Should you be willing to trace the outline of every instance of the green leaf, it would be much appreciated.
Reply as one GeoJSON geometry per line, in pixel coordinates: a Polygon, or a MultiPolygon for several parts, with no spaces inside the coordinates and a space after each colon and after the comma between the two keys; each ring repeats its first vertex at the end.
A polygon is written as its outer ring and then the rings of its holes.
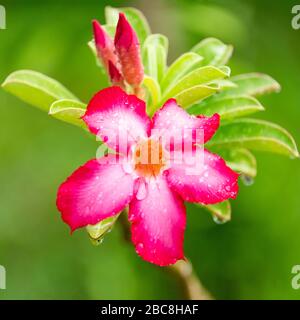
{"type": "Polygon", "coordinates": [[[142,52],[143,64],[145,69],[145,73],[149,76],[160,82],[166,71],[167,65],[168,41],[168,40],[165,36],[158,34],[153,34],[148,36],[142,48],[142,52]]]}
{"type": "Polygon", "coordinates": [[[214,38],[206,38],[190,50],[198,54],[204,58],[201,63],[203,64],[201,65],[212,65],[217,66],[224,65],[227,63],[231,56],[233,51],[233,47],[231,45],[227,45],[223,43],[219,40],[214,38]]]}
{"type": "Polygon", "coordinates": [[[119,13],[122,12],[125,14],[129,22],[136,32],[139,40],[142,45],[143,43],[147,37],[151,32],[149,25],[145,17],[142,12],[134,8],[127,7],[125,8],[115,8],[108,6],[105,9],[105,13],[106,21],[108,25],[117,25],[119,13]]]}
{"type": "Polygon", "coordinates": [[[291,135],[286,130],[275,124],[260,120],[254,119],[239,119],[227,123],[221,126],[213,138],[207,145],[211,147],[226,148],[236,148],[243,147],[255,150],[259,150],[272,152],[294,157],[298,157],[299,155],[295,142],[291,135]]]}
{"type": "Polygon", "coordinates": [[[179,105],[184,108],[187,108],[212,95],[218,91],[218,87],[212,86],[198,85],[182,91],[174,97],[179,105]]]}
{"type": "Polygon", "coordinates": [[[209,211],[212,215],[213,218],[215,222],[219,224],[223,224],[231,220],[231,206],[229,201],[227,199],[226,201],[219,203],[211,205],[203,205],[197,204],[197,205],[202,207],[209,211]]]}
{"type": "Polygon", "coordinates": [[[237,85],[231,81],[227,79],[220,79],[222,80],[217,80],[212,82],[212,84],[215,84],[220,87],[220,90],[226,90],[234,88],[238,87],[237,86],[237,85]]]}
{"type": "Polygon", "coordinates": [[[182,55],[176,60],[171,64],[163,78],[161,83],[161,87],[163,92],[167,90],[169,87],[174,86],[174,84],[190,71],[196,66],[199,66],[199,64],[203,58],[197,54],[192,52],[189,52],[182,55]]]}
{"type": "Polygon", "coordinates": [[[105,9],[105,15],[106,23],[111,25],[115,25],[116,26],[118,22],[119,14],[121,12],[120,8],[115,8],[110,6],[106,6],[105,9]]]}
{"type": "Polygon", "coordinates": [[[221,79],[228,77],[230,73],[230,69],[227,67],[218,68],[211,66],[205,66],[207,67],[202,67],[192,71],[185,76],[175,84],[172,88],[168,90],[168,92],[164,94],[163,100],[166,100],[170,98],[174,97],[183,91],[190,88],[201,85],[208,84],[216,80],[221,79]]]}
{"type": "Polygon", "coordinates": [[[102,26],[107,33],[111,38],[114,38],[116,29],[116,26],[111,24],[107,24],[102,26]]]}
{"type": "Polygon", "coordinates": [[[147,44],[161,45],[164,49],[167,53],[168,52],[169,44],[168,38],[165,36],[161,34],[150,34],[146,39],[143,45],[144,46],[149,45],[147,44]]]}
{"type": "Polygon", "coordinates": [[[225,96],[244,95],[257,96],[273,92],[279,92],[281,88],[278,82],[269,76],[265,74],[255,73],[250,73],[248,74],[244,74],[236,76],[230,78],[230,80],[237,85],[237,87],[223,92],[220,94],[225,96]]]}
{"type": "Polygon", "coordinates": [[[98,245],[102,242],[105,235],[110,232],[113,227],[119,216],[119,214],[105,219],[95,225],[88,225],[86,228],[88,233],[91,240],[94,245],[98,245]]]}
{"type": "Polygon", "coordinates": [[[80,102],[74,100],[64,99],[63,100],[59,100],[54,102],[51,106],[48,114],[60,120],[80,127],[85,128],[86,128],[86,124],[84,122],[81,118],[85,113],[86,111],[86,105],[80,102]]]}
{"type": "Polygon", "coordinates": [[[28,103],[43,110],[48,112],[51,105],[54,101],[62,99],[66,99],[79,100],[61,84],[57,81],[42,74],[34,71],[28,70],[21,70],[13,73],[8,76],[2,85],[3,89],[12,94],[16,96],[27,103],[28,103]]]}
{"type": "Polygon", "coordinates": [[[256,159],[252,153],[249,150],[245,149],[220,149],[222,150],[218,150],[218,155],[220,155],[226,162],[226,163],[231,169],[245,177],[249,181],[257,176],[257,164],[256,159]]]}
{"type": "Polygon", "coordinates": [[[199,104],[192,106],[188,111],[192,114],[202,114],[208,116],[210,116],[217,113],[221,116],[222,120],[235,118],[240,117],[264,110],[263,106],[261,105],[259,101],[254,98],[245,96],[236,96],[232,97],[224,97],[217,99],[213,99],[210,101],[206,100],[199,104]]]}
{"type": "Polygon", "coordinates": [[[157,107],[159,102],[161,98],[161,96],[160,87],[156,80],[151,77],[147,76],[144,76],[143,83],[144,86],[147,90],[148,94],[150,97],[150,101],[148,101],[147,106],[147,113],[151,116],[155,113],[156,109],[156,105],[157,107]]]}

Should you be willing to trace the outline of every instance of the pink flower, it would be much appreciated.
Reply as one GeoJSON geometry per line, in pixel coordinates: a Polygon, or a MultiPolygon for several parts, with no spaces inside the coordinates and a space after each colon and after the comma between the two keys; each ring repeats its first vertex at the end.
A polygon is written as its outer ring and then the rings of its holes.
{"type": "Polygon", "coordinates": [[[83,119],[91,132],[100,136],[110,148],[120,152],[116,158],[112,153],[103,158],[91,160],[74,172],[58,189],[57,206],[62,215],[62,219],[74,230],[81,227],[95,224],[104,219],[117,214],[129,205],[129,220],[131,224],[132,240],[138,253],[143,259],[161,266],[166,266],[184,258],[183,245],[186,217],[184,201],[197,202],[203,204],[212,204],[236,197],[238,190],[238,174],[227,167],[223,159],[203,148],[203,144],[211,138],[219,127],[219,114],[209,117],[189,115],[170,98],[151,120],[146,114],[144,102],[133,95],[128,95],[118,87],[111,87],[98,92],[90,101],[83,119]],[[176,161],[177,151],[184,145],[192,146],[182,153],[183,161],[176,161]],[[164,143],[164,137],[178,137],[180,132],[181,139],[169,139],[170,144],[164,143]],[[202,162],[193,161],[198,150],[202,156],[202,162]],[[156,153],[157,161],[142,161],[144,154],[148,160],[156,153]],[[187,128],[193,134],[185,134],[187,128]],[[201,134],[194,134],[197,129],[201,134]]]}

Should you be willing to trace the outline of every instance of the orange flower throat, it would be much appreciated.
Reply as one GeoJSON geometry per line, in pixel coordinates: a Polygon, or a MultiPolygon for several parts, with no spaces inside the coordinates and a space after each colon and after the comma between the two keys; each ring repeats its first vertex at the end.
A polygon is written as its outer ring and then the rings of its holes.
{"type": "Polygon", "coordinates": [[[134,155],[134,159],[135,169],[137,173],[141,176],[145,177],[156,176],[161,172],[162,168],[166,166],[165,154],[162,146],[160,142],[152,139],[148,139],[143,141],[138,144],[135,150],[134,155]]]}

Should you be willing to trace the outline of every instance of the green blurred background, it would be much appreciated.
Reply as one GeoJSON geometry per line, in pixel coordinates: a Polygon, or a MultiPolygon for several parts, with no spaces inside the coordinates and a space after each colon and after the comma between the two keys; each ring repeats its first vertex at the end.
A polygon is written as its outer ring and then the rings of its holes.
{"type": "MultiPolygon", "coordinates": [[[[55,205],[57,187],[77,167],[95,156],[96,142],[88,138],[81,130],[50,118],[44,113],[23,103],[0,90],[0,139],[0,263],[7,269],[7,290],[0,290],[0,299],[177,299],[183,297],[181,290],[171,274],[140,259],[135,253],[133,247],[124,242],[120,226],[116,226],[100,247],[92,247],[84,229],[70,236],[68,227],[62,223],[55,205]]],[[[300,40],[300,30],[296,31],[291,28],[291,9],[295,1],[240,0],[192,1],[167,0],[121,1],[37,1],[0,1],[7,9],[7,30],[0,30],[0,82],[10,73],[18,69],[34,69],[59,80],[85,101],[105,85],[105,80],[86,44],[91,37],[91,21],[94,17],[104,22],[103,11],[105,5],[124,6],[135,6],[143,10],[150,22],[153,32],[163,33],[170,38],[170,61],[187,50],[204,37],[213,36],[235,45],[235,54],[230,64],[234,74],[255,71],[268,73],[282,84],[282,93],[268,96],[261,100],[268,110],[259,116],[282,125],[300,142],[299,124],[300,114],[300,40]]],[[[185,253],[193,262],[196,271],[204,284],[217,299],[300,299],[300,292],[291,288],[292,266],[300,263],[300,212],[299,208],[300,166],[299,160],[292,160],[277,155],[257,153],[259,171],[254,185],[250,187],[241,186],[239,197],[233,204],[233,221],[225,225],[216,225],[208,213],[191,205],[188,206],[188,223],[185,239],[185,253]]]]}

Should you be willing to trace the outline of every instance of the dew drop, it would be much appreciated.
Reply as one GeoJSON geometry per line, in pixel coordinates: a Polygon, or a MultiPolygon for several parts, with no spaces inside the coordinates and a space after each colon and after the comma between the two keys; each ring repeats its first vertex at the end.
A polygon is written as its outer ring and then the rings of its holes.
{"type": "Polygon", "coordinates": [[[138,243],[136,248],[138,252],[139,251],[140,251],[144,249],[144,247],[143,243],[138,243]]]}
{"type": "Polygon", "coordinates": [[[227,221],[224,219],[219,218],[218,216],[214,215],[213,217],[213,221],[217,224],[222,225],[220,224],[225,224],[227,221]]]}
{"type": "Polygon", "coordinates": [[[146,198],[147,194],[147,187],[145,182],[143,181],[141,181],[139,185],[138,190],[136,196],[136,197],[138,200],[142,200],[146,198]]]}
{"type": "Polygon", "coordinates": [[[250,186],[253,185],[254,181],[255,180],[251,177],[246,175],[241,175],[241,178],[243,182],[246,186],[250,186]]]}
{"type": "Polygon", "coordinates": [[[105,238],[100,238],[102,239],[98,239],[97,242],[99,245],[103,243],[104,239],[105,238]]]}
{"type": "Polygon", "coordinates": [[[124,162],[122,166],[123,166],[123,169],[126,173],[131,174],[133,171],[133,167],[130,163],[126,162],[124,162]]]}

